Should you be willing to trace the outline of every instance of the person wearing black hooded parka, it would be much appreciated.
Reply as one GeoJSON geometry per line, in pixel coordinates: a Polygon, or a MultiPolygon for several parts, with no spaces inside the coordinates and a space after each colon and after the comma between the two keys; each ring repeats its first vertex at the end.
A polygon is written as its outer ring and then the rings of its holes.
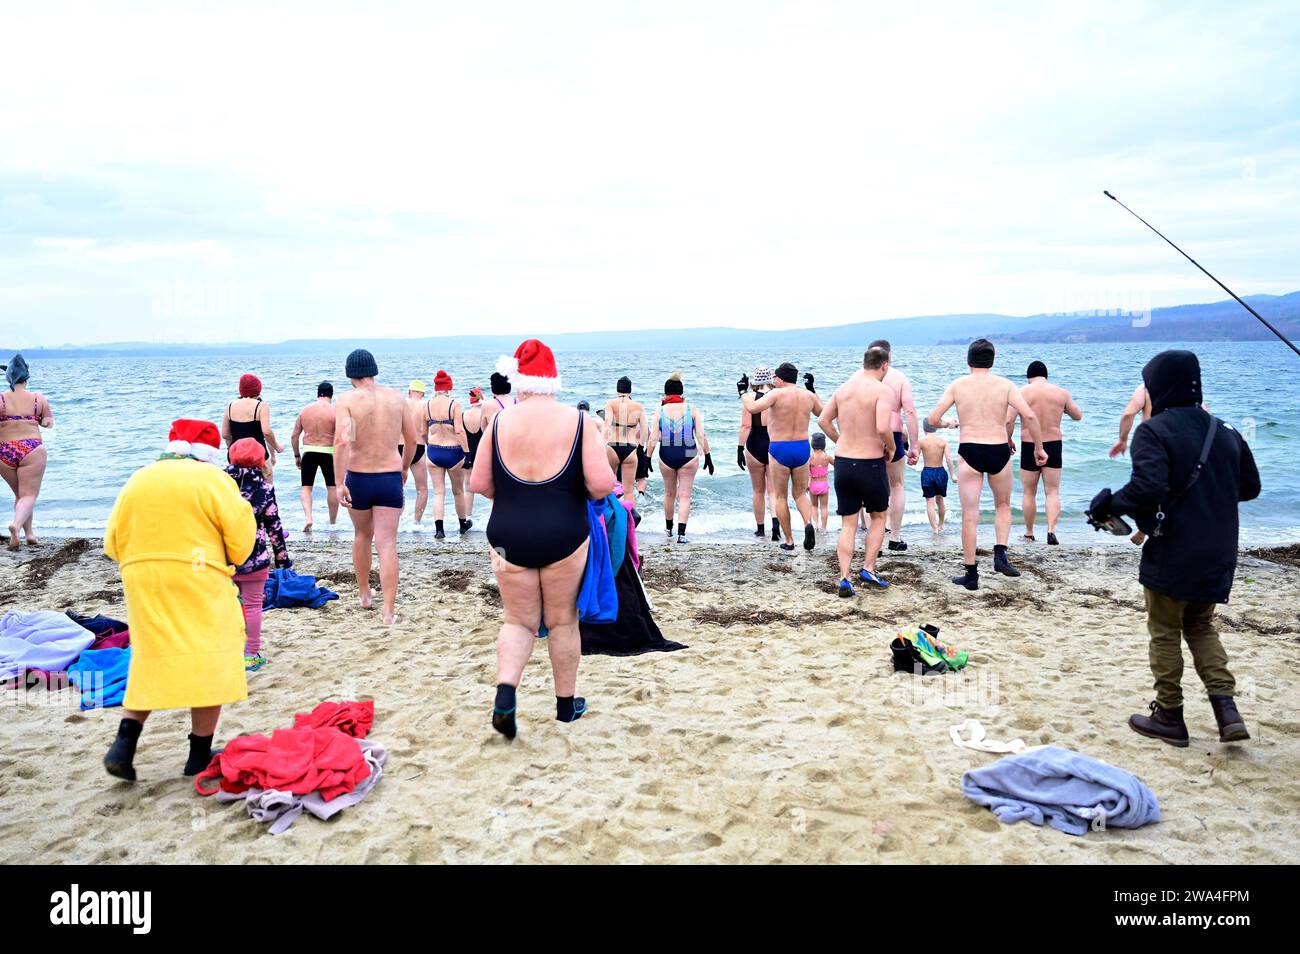
{"type": "Polygon", "coordinates": [[[1156,355],[1143,369],[1143,379],[1152,404],[1151,417],[1136,430],[1131,446],[1132,474],[1128,483],[1113,494],[1108,487],[1095,497],[1089,511],[1095,521],[1114,515],[1132,515],[1146,536],[1138,577],[1145,591],[1150,641],[1150,661],[1156,693],[1149,715],[1133,715],[1128,723],[1137,733],[1184,748],[1189,744],[1181,687],[1183,665],[1181,642],[1186,641],[1216,717],[1222,742],[1239,741],[1250,737],[1234,702],[1235,682],[1213,620],[1216,604],[1229,601],[1238,554],[1238,503],[1258,497],[1262,486],[1250,447],[1234,428],[1204,411],[1199,360],[1191,351],[1171,350],[1156,355]],[[1194,477],[1211,426],[1215,430],[1201,471],[1194,477]]]}

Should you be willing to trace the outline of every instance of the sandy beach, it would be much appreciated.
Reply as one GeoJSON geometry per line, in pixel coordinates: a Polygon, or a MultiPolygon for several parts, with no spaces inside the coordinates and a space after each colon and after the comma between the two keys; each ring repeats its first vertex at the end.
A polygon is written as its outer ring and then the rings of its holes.
{"type": "MultiPolygon", "coordinates": [[[[1012,546],[1024,574],[1018,581],[988,575],[977,594],[954,588],[956,532],[934,543],[919,539],[906,555],[879,564],[896,586],[845,601],[833,596],[833,537],[811,554],[783,555],[770,543],[666,545],[653,534],[644,545],[646,582],[664,635],[690,648],[629,658],[584,656],[578,682],[592,713],[575,725],[556,724],[545,652],[535,653],[520,693],[520,736],[509,744],[489,728],[499,604],[479,532],[461,541],[404,543],[398,625],[388,630],[357,604],[347,540],[291,538],[295,570],[316,575],[342,597],[323,609],[271,610],[263,633],[269,667],[250,676],[249,699],[224,713],[217,740],[282,727],[324,699],[375,699],[377,718],[371,737],[389,747],[387,774],[367,800],[326,823],[308,817],[274,838],[237,807],[199,798],[181,775],[188,713],[158,713],[145,729],[134,786],[112,780],[99,765],[119,719],[118,710],[78,712],[73,694],[11,689],[0,700],[0,862],[152,863],[605,862],[1295,863],[1300,857],[1300,692],[1291,676],[1300,642],[1300,582],[1295,566],[1243,556],[1232,601],[1218,616],[1253,741],[1223,746],[1190,661],[1184,679],[1192,744],[1182,751],[1135,735],[1124,724],[1151,696],[1136,550],[1122,540],[1095,547],[1012,546]],[[1062,745],[1134,772],[1156,793],[1164,818],[1158,826],[1074,837],[1024,824],[1004,826],[960,794],[961,772],[997,758],[952,745],[947,728],[967,718],[979,719],[993,738],[1062,745]],[[966,674],[924,678],[892,672],[887,642],[903,622],[933,622],[972,659],[966,674]]],[[[95,540],[49,541],[39,550],[0,553],[7,589],[2,608],[66,610],[126,617],[119,575],[95,540]]]]}

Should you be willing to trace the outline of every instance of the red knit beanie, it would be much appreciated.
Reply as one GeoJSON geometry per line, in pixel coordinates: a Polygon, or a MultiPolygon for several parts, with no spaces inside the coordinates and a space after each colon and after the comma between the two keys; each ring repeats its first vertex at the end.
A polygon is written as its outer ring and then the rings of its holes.
{"type": "Polygon", "coordinates": [[[450,375],[444,370],[440,369],[435,376],[434,383],[435,392],[446,391],[451,391],[453,388],[453,381],[450,375]]]}
{"type": "Polygon", "coordinates": [[[238,466],[259,468],[263,467],[266,461],[266,452],[262,445],[253,438],[240,438],[229,448],[229,459],[231,464],[238,466]]]}

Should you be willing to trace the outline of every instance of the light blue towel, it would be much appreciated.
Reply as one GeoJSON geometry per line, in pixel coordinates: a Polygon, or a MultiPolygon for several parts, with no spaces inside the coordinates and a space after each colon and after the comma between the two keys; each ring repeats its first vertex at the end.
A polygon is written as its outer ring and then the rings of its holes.
{"type": "Polygon", "coordinates": [[[83,710],[120,706],[124,699],[131,656],[131,648],[109,648],[100,650],[86,650],[67,670],[72,683],[83,692],[79,707],[83,710]]]}
{"type": "Polygon", "coordinates": [[[1059,747],[1047,746],[1004,757],[989,765],[966,772],[960,781],[965,796],[991,809],[1000,821],[1009,825],[1025,819],[1038,826],[1046,822],[1058,830],[1075,835],[1085,834],[1094,820],[1108,828],[1136,828],[1161,820],[1156,796],[1133,774],[1092,758],[1059,747]]]}
{"type": "Polygon", "coordinates": [[[13,611],[0,616],[0,680],[21,676],[25,670],[38,670],[48,672],[62,672],[80,656],[82,652],[94,642],[95,634],[76,623],[63,613],[48,611],[21,612],[13,611]]]}

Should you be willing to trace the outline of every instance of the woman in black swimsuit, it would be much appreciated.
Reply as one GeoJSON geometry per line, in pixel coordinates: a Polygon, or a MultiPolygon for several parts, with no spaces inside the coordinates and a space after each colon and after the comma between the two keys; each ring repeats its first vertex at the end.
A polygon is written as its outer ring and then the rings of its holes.
{"type": "Polygon", "coordinates": [[[237,441],[244,438],[252,438],[262,445],[267,457],[263,472],[267,480],[272,479],[276,456],[285,449],[275,436],[271,424],[270,407],[261,399],[262,383],[256,375],[249,373],[241,376],[239,383],[239,398],[229,404],[223,416],[222,435],[228,449],[237,441]]]}
{"type": "MultiPolygon", "coordinates": [[[[477,386],[470,389],[468,393],[469,405],[462,413],[462,425],[467,439],[468,449],[464,462],[463,470],[466,475],[472,472],[486,422],[482,390],[477,386]]],[[[466,519],[472,520],[475,495],[469,484],[469,480],[464,480],[463,485],[466,519]]]]}
{"type": "MultiPolygon", "coordinates": [[[[765,537],[765,516],[767,500],[771,495],[768,448],[770,442],[767,425],[767,411],[751,415],[742,408],[742,416],[738,441],[738,466],[748,471],[751,480],[753,511],[757,526],[755,537],[765,537]]],[[[774,373],[768,366],[755,369],[751,384],[753,391],[760,397],[773,387],[774,373]]],[[[778,539],[779,528],[773,507],[773,539],[778,539]]]]}
{"type": "Polygon", "coordinates": [[[605,428],[608,441],[608,461],[623,489],[623,499],[630,501],[634,499],[638,464],[637,449],[646,439],[644,407],[631,399],[631,381],[625,375],[618,380],[616,387],[618,396],[606,403],[604,417],[606,424],[605,428]]]}
{"type": "Polygon", "coordinates": [[[491,724],[509,739],[516,735],[515,692],[540,630],[545,626],[557,701],[557,721],[572,722],[586,711],[585,700],[574,696],[581,649],[576,603],[586,565],[589,531],[587,500],[608,497],[615,482],[598,428],[584,425],[587,414],[554,400],[560,384],[550,349],[539,341],[531,340],[520,345],[513,358],[502,358],[497,370],[510,376],[521,401],[498,412],[487,426],[470,481],[471,490],[494,500],[486,534],[503,607],[504,621],[497,640],[498,658],[497,693],[491,724]]]}

